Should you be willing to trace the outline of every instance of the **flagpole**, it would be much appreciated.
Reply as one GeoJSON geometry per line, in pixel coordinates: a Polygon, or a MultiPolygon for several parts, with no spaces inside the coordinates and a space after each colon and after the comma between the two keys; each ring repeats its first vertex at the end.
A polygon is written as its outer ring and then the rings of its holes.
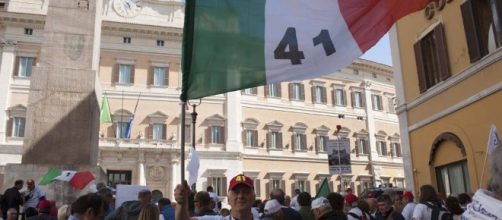
{"type": "Polygon", "coordinates": [[[185,109],[186,103],[187,102],[183,101],[181,103],[181,146],[180,165],[181,173],[181,183],[182,185],[185,180],[185,126],[186,118],[185,120],[186,114],[186,107],[185,109]]]}
{"type": "Polygon", "coordinates": [[[488,158],[488,148],[485,153],[485,157],[483,165],[482,174],[481,172],[481,177],[478,183],[478,188],[481,188],[481,183],[483,180],[485,171],[488,158]]]}

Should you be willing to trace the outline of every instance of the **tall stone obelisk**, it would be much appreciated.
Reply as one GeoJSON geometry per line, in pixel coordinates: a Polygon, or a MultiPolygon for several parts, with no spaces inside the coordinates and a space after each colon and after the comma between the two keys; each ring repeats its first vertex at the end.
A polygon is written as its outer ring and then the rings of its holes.
{"type": "Polygon", "coordinates": [[[96,30],[101,28],[100,14],[97,17],[97,10],[102,7],[99,0],[50,0],[47,15],[45,20],[44,37],[38,64],[31,77],[31,81],[27,112],[27,123],[24,144],[22,163],[27,164],[96,165],[98,152],[99,106],[95,90],[99,55],[100,36],[96,30]]]}
{"type": "MultiPolygon", "coordinates": [[[[30,82],[30,88],[27,111],[27,120],[22,159],[22,164],[10,164],[6,166],[4,186],[10,187],[16,179],[33,179],[37,181],[51,168],[57,168],[63,170],[82,170],[91,171],[95,176],[97,181],[106,180],[103,170],[97,166],[99,118],[99,107],[96,88],[100,86],[97,79],[97,71],[99,66],[102,0],[50,0],[45,20],[44,37],[37,65],[33,70],[30,82]]],[[[48,198],[57,200],[59,204],[73,202],[77,196],[86,192],[72,189],[67,183],[56,182],[43,187],[47,194],[48,198]]]]}

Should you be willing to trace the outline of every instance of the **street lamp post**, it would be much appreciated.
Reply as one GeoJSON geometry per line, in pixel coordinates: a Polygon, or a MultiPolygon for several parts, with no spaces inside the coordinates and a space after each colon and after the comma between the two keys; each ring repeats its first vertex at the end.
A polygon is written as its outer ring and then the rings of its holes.
{"type": "Polygon", "coordinates": [[[341,160],[340,149],[341,151],[340,142],[339,133],[342,127],[340,126],[342,125],[337,125],[336,128],[337,143],[338,153],[338,167],[339,165],[338,173],[340,181],[340,192],[342,189],[342,175],[341,177],[342,171],[342,167],[341,160]]]}
{"type": "MultiPolygon", "coordinates": [[[[195,136],[196,130],[196,121],[198,114],[196,111],[196,107],[200,105],[201,105],[201,99],[198,100],[200,101],[193,103],[191,103],[189,99],[188,104],[192,106],[193,110],[191,114],[192,120],[192,146],[194,150],[196,147],[196,134],[195,136]]],[[[196,190],[196,183],[194,183],[191,187],[193,192],[194,191],[196,190]]]]}

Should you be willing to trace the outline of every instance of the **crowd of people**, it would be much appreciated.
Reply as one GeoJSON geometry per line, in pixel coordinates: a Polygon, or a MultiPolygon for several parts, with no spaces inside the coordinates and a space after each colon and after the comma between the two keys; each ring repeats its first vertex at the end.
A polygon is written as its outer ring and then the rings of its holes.
{"type": "MultiPolygon", "coordinates": [[[[192,192],[186,182],[177,186],[174,192],[175,203],[166,198],[162,198],[156,202],[152,201],[152,192],[146,189],[138,192],[136,200],[124,202],[115,208],[113,191],[102,184],[98,184],[96,193],[91,193],[81,196],[72,203],[56,207],[55,201],[48,200],[43,190],[31,179],[26,181],[27,189],[23,191],[24,181],[20,180],[15,181],[14,186],[6,190],[0,200],[0,220],[140,220],[260,220],[355,220],[359,219],[372,220],[453,220],[502,219],[502,160],[491,160],[491,178],[487,189],[480,189],[472,196],[465,193],[445,197],[440,195],[432,185],[424,185],[420,187],[418,196],[413,195],[412,191],[401,192],[394,190],[388,190],[377,196],[370,194],[364,199],[358,197],[349,189],[342,194],[333,192],[323,197],[313,197],[309,193],[296,190],[292,198],[281,189],[273,189],[269,194],[267,199],[263,201],[256,199],[253,180],[245,175],[238,175],[231,179],[229,184],[227,198],[230,209],[223,208],[221,202],[211,186],[207,187],[206,191],[192,192]]],[[[502,158],[502,145],[493,150],[492,158],[502,158]]]]}

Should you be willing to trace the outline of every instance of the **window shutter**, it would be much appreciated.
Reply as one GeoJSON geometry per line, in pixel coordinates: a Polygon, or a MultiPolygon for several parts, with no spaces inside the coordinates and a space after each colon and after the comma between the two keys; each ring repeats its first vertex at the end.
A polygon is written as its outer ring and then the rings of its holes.
{"type": "Polygon", "coordinates": [[[312,86],[311,89],[312,103],[317,103],[316,100],[316,86],[312,86]]]}
{"type": "Polygon", "coordinates": [[[306,134],[304,134],[300,137],[302,137],[302,144],[303,150],[307,151],[308,149],[307,142],[307,138],[306,134]]]}
{"type": "Polygon", "coordinates": [[[258,132],[259,131],[255,130],[253,132],[253,145],[254,147],[258,147],[259,146],[258,141],[258,132]]]}
{"type": "Polygon", "coordinates": [[[374,102],[376,102],[376,96],[375,95],[371,95],[372,99],[372,109],[375,110],[376,110],[376,106],[378,104],[374,102]]]}
{"type": "Polygon", "coordinates": [[[320,140],[320,136],[316,136],[315,141],[315,152],[318,153],[319,151],[320,146],[319,145],[320,140]]]}
{"type": "Polygon", "coordinates": [[[488,48],[483,46],[483,40],[480,33],[477,29],[482,26],[478,23],[479,19],[479,16],[477,12],[477,7],[479,7],[477,0],[470,0],[465,2],[461,5],[461,9],[464,26],[465,35],[466,35],[467,44],[469,52],[470,62],[473,63],[477,61],[487,54],[488,54],[488,48]]]}
{"type": "Polygon", "coordinates": [[[441,80],[445,80],[451,76],[451,74],[448,55],[446,39],[445,35],[444,26],[445,25],[441,24],[434,29],[435,41],[436,46],[437,44],[436,51],[438,55],[438,58],[440,73],[441,80]]]}
{"type": "Polygon", "coordinates": [[[355,145],[356,156],[359,156],[360,152],[359,151],[360,146],[359,145],[359,140],[357,139],[356,138],[355,145]]]}
{"type": "Polygon", "coordinates": [[[421,40],[414,44],[415,57],[417,69],[418,80],[419,90],[421,94],[427,90],[427,87],[425,75],[425,71],[424,60],[422,50],[422,44],[421,40]]]}
{"type": "Polygon", "coordinates": [[[129,83],[132,84],[134,84],[135,76],[135,65],[131,65],[130,79],[129,83]]]}
{"type": "Polygon", "coordinates": [[[116,63],[113,68],[112,75],[112,83],[118,83],[119,79],[119,65],[120,64],[116,63]]]}
{"type": "Polygon", "coordinates": [[[267,133],[266,142],[267,145],[266,146],[267,149],[271,148],[272,144],[271,143],[271,132],[269,132],[267,133]]]}
{"type": "Polygon", "coordinates": [[[12,136],[13,122],[13,118],[9,118],[7,121],[6,131],[6,135],[7,137],[11,137],[12,136]]]}
{"type": "Polygon", "coordinates": [[[322,87],[321,92],[322,90],[322,100],[323,104],[326,104],[327,102],[327,91],[325,87],[322,87]]]}
{"type": "Polygon", "coordinates": [[[13,76],[18,76],[19,74],[19,73],[20,57],[16,56],[14,65],[13,76]]]}
{"type": "Polygon", "coordinates": [[[282,133],[283,132],[278,132],[278,138],[277,136],[278,142],[278,147],[279,149],[283,149],[282,133]]]}
{"type": "Polygon", "coordinates": [[[191,143],[191,126],[189,125],[185,125],[185,142],[187,143],[191,143]]]}
{"type": "Polygon", "coordinates": [[[294,152],[295,152],[296,148],[295,134],[294,133],[291,137],[291,151],[294,152]]]}
{"type": "Polygon", "coordinates": [[[242,133],[242,142],[243,146],[247,146],[247,140],[246,142],[247,138],[247,130],[243,130],[242,133]]]}
{"type": "Polygon", "coordinates": [[[163,131],[162,138],[163,140],[167,140],[167,125],[165,124],[161,125],[163,126],[163,131]]]}
{"type": "Polygon", "coordinates": [[[336,106],[336,89],[333,89],[331,92],[332,100],[331,98],[332,104],[332,106],[336,106]]]}
{"type": "Polygon", "coordinates": [[[293,96],[293,83],[289,83],[288,85],[289,91],[289,99],[292,100],[293,96]]]}
{"type": "Polygon", "coordinates": [[[300,84],[300,100],[305,101],[305,89],[303,84],[300,84]]]}
{"type": "Polygon", "coordinates": [[[260,179],[255,179],[254,182],[254,188],[256,196],[257,197],[261,198],[261,183],[260,179]]]}
{"type": "Polygon", "coordinates": [[[205,143],[207,144],[211,144],[211,127],[208,127],[205,131],[205,143]]]}
{"type": "Polygon", "coordinates": [[[378,155],[382,155],[381,146],[380,148],[379,141],[376,142],[377,150],[378,155]]]}
{"type": "Polygon", "coordinates": [[[276,83],[277,93],[277,97],[280,97],[278,98],[282,97],[282,90],[281,83],[276,83]]]}
{"type": "Polygon", "coordinates": [[[285,191],[285,185],[286,187],[285,183],[285,180],[280,180],[280,185],[282,190],[285,191]]]}
{"type": "Polygon", "coordinates": [[[266,198],[270,198],[270,193],[272,190],[272,181],[274,180],[270,179],[268,183],[266,185],[266,190],[265,188],[266,192],[265,192],[266,194],[266,198]]]}
{"type": "Polygon", "coordinates": [[[166,67],[165,70],[164,75],[165,73],[164,80],[164,86],[168,87],[169,83],[169,72],[170,68],[168,67],[166,67]]]}
{"type": "Polygon", "coordinates": [[[154,79],[155,67],[151,66],[149,69],[147,76],[147,85],[153,85],[154,83],[154,79]]]}
{"type": "Polygon", "coordinates": [[[364,108],[366,107],[366,98],[364,97],[366,97],[364,92],[360,92],[361,96],[361,107],[364,108]]]}
{"type": "Polygon", "coordinates": [[[222,179],[222,186],[221,193],[222,191],[222,196],[227,196],[227,190],[228,192],[227,187],[227,178],[225,177],[220,178],[222,179]]]}
{"type": "Polygon", "coordinates": [[[33,57],[32,66],[33,67],[35,67],[36,66],[37,58],[33,57]]]}
{"type": "Polygon", "coordinates": [[[269,88],[270,86],[269,85],[265,85],[264,88],[264,96],[266,97],[270,97],[269,94],[269,88]]]}
{"type": "Polygon", "coordinates": [[[226,143],[225,136],[225,127],[219,127],[221,128],[220,133],[220,140],[219,144],[223,144],[226,143]]]}
{"type": "Polygon", "coordinates": [[[351,100],[352,106],[354,109],[355,105],[355,92],[351,92],[351,100]]]}
{"type": "Polygon", "coordinates": [[[382,97],[380,96],[378,97],[379,103],[378,101],[379,109],[379,110],[383,110],[383,104],[382,97]]]}
{"type": "Polygon", "coordinates": [[[145,137],[148,141],[149,140],[153,139],[153,126],[154,125],[150,124],[146,127],[145,133],[145,137]]]}
{"type": "Polygon", "coordinates": [[[344,90],[342,90],[342,102],[345,107],[347,104],[346,91],[344,90]]]}
{"type": "Polygon", "coordinates": [[[309,193],[310,193],[311,189],[310,188],[310,181],[306,180],[306,185],[305,183],[306,187],[306,192],[309,193]]]}

